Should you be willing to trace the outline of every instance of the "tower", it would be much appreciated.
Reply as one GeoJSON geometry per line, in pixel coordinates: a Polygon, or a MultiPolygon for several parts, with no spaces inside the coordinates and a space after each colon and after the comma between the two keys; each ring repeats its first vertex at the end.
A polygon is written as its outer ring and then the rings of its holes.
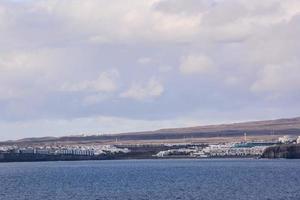
{"type": "Polygon", "coordinates": [[[247,133],[245,131],[244,136],[244,140],[246,143],[247,139],[247,133]]]}

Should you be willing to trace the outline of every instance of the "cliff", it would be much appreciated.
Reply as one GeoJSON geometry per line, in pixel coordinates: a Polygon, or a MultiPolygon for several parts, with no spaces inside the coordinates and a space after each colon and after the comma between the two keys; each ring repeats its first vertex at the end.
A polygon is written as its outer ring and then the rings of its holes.
{"type": "Polygon", "coordinates": [[[283,158],[296,159],[300,159],[300,144],[291,144],[287,145],[281,145],[268,147],[265,151],[262,156],[262,158],[283,158]]]}

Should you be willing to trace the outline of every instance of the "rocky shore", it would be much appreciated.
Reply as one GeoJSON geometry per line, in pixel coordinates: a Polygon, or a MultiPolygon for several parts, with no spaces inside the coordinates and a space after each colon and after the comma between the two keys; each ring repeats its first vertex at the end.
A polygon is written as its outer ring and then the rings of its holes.
{"type": "Polygon", "coordinates": [[[296,159],[300,159],[300,144],[288,144],[286,145],[281,145],[268,147],[264,152],[262,156],[262,158],[272,158],[270,159],[277,158],[281,158],[296,159]]]}

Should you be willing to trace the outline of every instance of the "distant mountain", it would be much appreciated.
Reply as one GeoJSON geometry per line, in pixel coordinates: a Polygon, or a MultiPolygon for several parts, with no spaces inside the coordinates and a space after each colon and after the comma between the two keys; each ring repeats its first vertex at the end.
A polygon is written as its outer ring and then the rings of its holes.
{"type": "Polygon", "coordinates": [[[25,138],[18,140],[14,141],[17,142],[35,142],[35,141],[39,142],[52,140],[59,139],[56,137],[39,137],[37,138],[25,138]]]}
{"type": "Polygon", "coordinates": [[[273,120],[257,121],[238,123],[227,124],[213,125],[179,128],[162,129],[154,131],[136,132],[106,135],[94,136],[70,136],[55,138],[57,137],[29,138],[15,141],[3,142],[1,143],[34,143],[57,142],[95,142],[110,141],[121,140],[125,141],[144,140],[165,140],[189,138],[201,138],[224,137],[237,137],[241,136],[246,132],[248,136],[280,135],[286,135],[284,134],[295,135],[300,135],[300,117],[295,118],[273,120]]]}
{"type": "Polygon", "coordinates": [[[226,124],[216,125],[200,126],[183,128],[163,129],[155,131],[155,132],[164,133],[179,133],[177,132],[184,133],[206,132],[212,132],[233,131],[262,131],[260,130],[267,131],[280,131],[285,130],[300,129],[300,117],[296,117],[298,118],[281,119],[273,120],[258,121],[246,122],[238,123],[226,124]]]}

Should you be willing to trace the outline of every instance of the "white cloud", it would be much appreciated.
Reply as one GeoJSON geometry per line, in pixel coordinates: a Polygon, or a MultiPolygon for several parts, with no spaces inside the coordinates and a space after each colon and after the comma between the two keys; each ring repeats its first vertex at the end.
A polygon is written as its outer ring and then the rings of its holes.
{"type": "Polygon", "coordinates": [[[44,12],[49,15],[59,17],[63,22],[67,22],[68,26],[65,28],[69,28],[77,33],[84,33],[86,41],[98,43],[126,43],[134,41],[163,41],[180,42],[190,40],[190,38],[195,37],[199,29],[199,24],[201,20],[201,16],[197,15],[179,15],[166,13],[155,9],[156,0],[121,0],[113,1],[101,0],[97,1],[91,0],[73,0],[75,1],[62,0],[53,2],[48,0],[40,2],[33,3],[34,10],[37,12],[44,12]]]}
{"type": "Polygon", "coordinates": [[[0,88],[0,100],[7,100],[16,99],[22,97],[24,95],[25,91],[17,89],[18,88],[13,88],[10,86],[5,85],[1,85],[0,88]]]}
{"type": "Polygon", "coordinates": [[[172,66],[168,65],[162,65],[158,67],[159,71],[163,73],[169,72],[174,68],[172,66]]]}
{"type": "Polygon", "coordinates": [[[284,93],[288,92],[299,91],[300,81],[300,65],[297,63],[287,63],[289,64],[281,65],[268,65],[266,66],[260,71],[258,80],[255,81],[251,88],[254,92],[270,92],[276,95],[284,94],[284,93]]]}
{"type": "Polygon", "coordinates": [[[106,94],[102,93],[96,93],[98,94],[89,95],[85,97],[84,96],[83,103],[85,105],[94,105],[104,101],[108,99],[110,97],[106,94]]]}
{"type": "Polygon", "coordinates": [[[236,116],[238,110],[243,112],[238,116],[246,118],[252,113],[251,118],[266,113],[266,116],[273,116],[269,109],[275,107],[287,116],[298,111],[300,85],[299,81],[300,21],[300,0],[214,0],[67,0],[15,1],[5,0],[0,2],[0,120],[24,120],[57,118],[70,119],[100,115],[119,116],[130,118],[148,119],[152,117],[148,109],[153,109],[153,99],[158,108],[156,117],[161,120],[165,117],[174,117],[188,113],[196,108],[198,113],[207,108],[208,121],[221,114],[226,120],[226,112],[236,116]],[[271,102],[266,100],[265,96],[282,96],[271,102]],[[134,106],[139,108],[134,113],[127,110],[134,106]],[[212,109],[217,109],[219,113],[213,113],[212,109]],[[107,70],[112,66],[116,70],[107,70]],[[193,87],[199,88],[196,93],[193,87]],[[252,108],[243,110],[246,106],[252,108]]]}
{"type": "Polygon", "coordinates": [[[41,49],[24,51],[20,51],[16,49],[15,51],[11,51],[0,53],[0,69],[3,71],[13,71],[11,72],[21,71],[25,72],[32,71],[36,71],[41,69],[46,70],[50,69],[49,68],[49,63],[51,66],[51,54],[54,52],[48,49],[41,49]]]}
{"type": "Polygon", "coordinates": [[[127,98],[131,98],[137,100],[142,100],[150,98],[153,98],[161,96],[164,91],[164,88],[162,84],[157,80],[153,78],[152,78],[145,84],[133,83],[131,87],[126,91],[120,94],[121,97],[127,98]]]}
{"type": "Polygon", "coordinates": [[[142,57],[138,59],[137,62],[138,63],[144,65],[148,64],[153,60],[151,58],[147,57],[142,57]]]}
{"type": "Polygon", "coordinates": [[[186,56],[181,59],[180,70],[183,74],[204,74],[212,71],[213,69],[214,71],[214,66],[213,62],[208,56],[201,54],[198,55],[194,54],[195,55],[190,55],[186,56]]]}
{"type": "Polygon", "coordinates": [[[70,84],[71,83],[66,83],[60,88],[64,91],[77,92],[112,92],[116,90],[117,88],[117,82],[116,82],[119,77],[119,73],[118,70],[114,69],[113,70],[107,71],[100,73],[96,80],[88,80],[82,81],[78,83],[74,83],[70,84]]]}
{"type": "Polygon", "coordinates": [[[241,81],[239,77],[231,76],[224,79],[225,83],[226,84],[230,86],[233,86],[238,85],[241,81]]]}
{"type": "Polygon", "coordinates": [[[54,51],[47,49],[43,49],[23,51],[17,49],[14,51],[0,52],[0,99],[14,99],[26,96],[35,92],[37,88],[42,88],[46,90],[56,86],[55,81],[50,85],[48,81],[52,78],[55,77],[53,80],[57,80],[56,76],[50,77],[57,72],[58,68],[54,61],[54,51]]]}

